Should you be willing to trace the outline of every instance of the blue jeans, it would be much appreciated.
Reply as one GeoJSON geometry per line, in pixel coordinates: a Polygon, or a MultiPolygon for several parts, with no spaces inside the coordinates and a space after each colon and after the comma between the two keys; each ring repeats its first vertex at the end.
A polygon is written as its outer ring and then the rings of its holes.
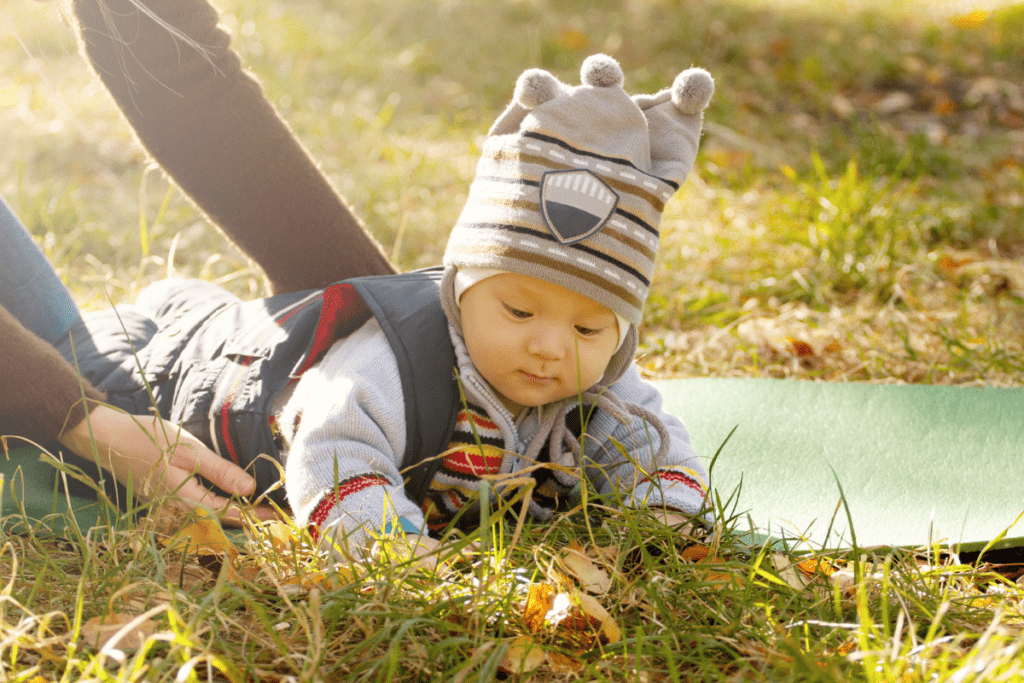
{"type": "Polygon", "coordinates": [[[82,317],[67,288],[62,282],[44,253],[33,240],[29,232],[0,196],[0,304],[5,308],[26,328],[55,347],[64,338],[71,326],[82,317]]]}
{"type": "MultiPolygon", "coordinates": [[[[131,384],[135,352],[145,346],[157,329],[157,323],[147,312],[129,304],[83,316],[42,250],[36,245],[28,231],[0,196],[0,302],[23,326],[54,347],[96,387],[110,394],[111,402],[116,403],[116,392],[131,384]]],[[[121,406],[128,410],[136,406],[121,406]]]]}

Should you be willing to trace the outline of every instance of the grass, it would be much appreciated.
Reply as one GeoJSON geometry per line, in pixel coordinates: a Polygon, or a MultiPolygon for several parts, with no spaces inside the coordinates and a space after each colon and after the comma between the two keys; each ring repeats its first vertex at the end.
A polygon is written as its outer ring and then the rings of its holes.
{"type": "MultiPolygon", "coordinates": [[[[602,49],[618,57],[635,92],[660,88],[691,63],[709,68],[718,83],[695,172],[665,213],[660,263],[643,328],[641,367],[652,376],[747,376],[852,381],[1019,386],[1024,378],[1024,62],[1024,6],[992,3],[977,12],[962,3],[632,0],[628,2],[547,0],[346,2],[224,2],[220,3],[237,48],[298,135],[403,269],[435,264],[468,189],[482,137],[524,67],[543,66],[571,81],[583,56],[602,49]]],[[[79,537],[70,532],[5,535],[0,564],[0,673],[12,680],[491,680],[521,636],[562,656],[511,680],[998,680],[1020,676],[1020,595],[1014,567],[964,563],[946,549],[846,551],[807,576],[786,558],[730,532],[737,521],[724,506],[710,556],[635,513],[599,510],[525,528],[484,530],[489,551],[433,580],[399,563],[332,576],[311,556],[299,533],[247,525],[231,544],[188,553],[160,541],[179,520],[139,528],[123,521],[79,537]],[[560,558],[573,541],[592,553],[612,584],[598,599],[624,632],[616,643],[593,636],[594,622],[571,615],[557,625],[527,620],[528,581],[570,596],[578,586],[560,558]],[[151,636],[141,648],[98,650],[77,635],[90,619],[110,614],[146,615],[151,636]]],[[[55,4],[0,0],[4,46],[0,53],[0,191],[35,234],[85,308],[126,300],[169,270],[218,280],[241,296],[259,296],[264,286],[257,273],[148,162],[80,59],[55,4]]]]}

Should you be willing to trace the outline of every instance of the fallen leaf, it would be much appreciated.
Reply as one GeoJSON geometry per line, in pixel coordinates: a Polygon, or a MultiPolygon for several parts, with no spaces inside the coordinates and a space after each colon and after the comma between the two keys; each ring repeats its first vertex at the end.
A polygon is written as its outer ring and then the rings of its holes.
{"type": "Polygon", "coordinates": [[[780,578],[788,585],[795,590],[799,591],[806,587],[810,580],[806,573],[798,570],[798,565],[792,561],[789,557],[781,553],[774,553],[772,557],[773,564],[780,578]]]}
{"type": "Polygon", "coordinates": [[[710,549],[704,545],[691,545],[684,548],[681,554],[684,559],[691,562],[699,562],[707,558],[710,554],[710,549]]]}
{"type": "Polygon", "coordinates": [[[579,672],[583,667],[583,663],[574,657],[557,652],[546,652],[547,661],[555,673],[566,674],[573,674],[579,672]]]}
{"type": "Polygon", "coordinates": [[[602,595],[608,591],[611,585],[611,580],[607,572],[597,566],[583,551],[579,546],[574,544],[565,549],[562,556],[562,561],[567,571],[577,579],[584,590],[595,595],[602,595]]]}
{"type": "Polygon", "coordinates": [[[796,567],[804,574],[809,577],[813,577],[820,574],[830,578],[835,573],[840,570],[832,561],[826,558],[811,558],[797,563],[796,567]]]}
{"type": "Polygon", "coordinates": [[[272,545],[277,552],[290,552],[292,549],[301,545],[301,540],[298,529],[293,525],[276,520],[271,520],[262,525],[267,534],[272,545]]]}
{"type": "Polygon", "coordinates": [[[829,577],[830,583],[835,586],[843,593],[848,596],[853,593],[855,586],[855,575],[852,570],[844,569],[836,572],[829,577]]]}
{"type": "Polygon", "coordinates": [[[223,555],[229,553],[233,555],[235,551],[233,546],[224,533],[220,525],[216,520],[209,518],[197,520],[183,528],[176,534],[170,537],[161,537],[161,543],[166,547],[181,550],[187,553],[223,555]]]}
{"type": "Polygon", "coordinates": [[[527,673],[537,668],[545,662],[547,658],[546,653],[538,646],[534,644],[533,637],[528,635],[523,635],[515,638],[506,651],[498,668],[507,673],[520,674],[527,673]]]}
{"type": "Polygon", "coordinates": [[[621,640],[621,630],[602,605],[592,596],[577,591],[575,597],[585,615],[597,621],[600,626],[600,634],[609,643],[614,643],[621,640]]]}
{"type": "Polygon", "coordinates": [[[614,563],[618,557],[619,551],[617,547],[613,546],[602,547],[598,546],[591,546],[592,551],[594,556],[604,560],[605,562],[614,563]]]}
{"type": "Polygon", "coordinates": [[[167,562],[164,571],[164,577],[169,583],[180,587],[187,592],[192,592],[196,589],[212,584],[215,580],[215,575],[209,570],[197,564],[186,561],[171,560],[167,562]]]}
{"type": "Polygon", "coordinates": [[[531,632],[536,633],[543,627],[545,618],[552,607],[555,594],[555,588],[545,583],[530,584],[527,600],[523,612],[524,621],[531,632]]]}
{"type": "Polygon", "coordinates": [[[812,346],[808,343],[792,336],[784,337],[790,345],[795,355],[799,357],[811,357],[816,355],[816,354],[812,346]]]}
{"type": "MultiPolygon", "coordinates": [[[[92,617],[83,624],[80,633],[81,640],[93,647],[100,649],[107,645],[111,638],[126,625],[134,621],[136,617],[125,614],[115,613],[100,617],[92,617]]],[[[122,650],[131,649],[137,649],[143,646],[148,638],[156,632],[157,626],[153,620],[143,620],[133,625],[128,631],[112,645],[122,650]]]]}

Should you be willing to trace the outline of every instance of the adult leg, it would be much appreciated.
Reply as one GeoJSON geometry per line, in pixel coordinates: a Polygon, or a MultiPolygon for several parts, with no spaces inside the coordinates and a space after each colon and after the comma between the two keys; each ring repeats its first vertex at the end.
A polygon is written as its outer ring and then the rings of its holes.
{"type": "Polygon", "coordinates": [[[62,339],[69,329],[80,317],[80,312],[67,289],[42,250],[33,240],[30,234],[5,201],[0,196],[0,304],[10,313],[29,331],[54,346],[62,339]]]}
{"type": "Polygon", "coordinates": [[[243,70],[227,33],[217,27],[218,11],[205,0],[73,0],[82,49],[137,134],[144,147],[217,226],[263,268],[276,293],[316,288],[350,277],[395,272],[393,267],[265,97],[257,81],[243,70]]]}

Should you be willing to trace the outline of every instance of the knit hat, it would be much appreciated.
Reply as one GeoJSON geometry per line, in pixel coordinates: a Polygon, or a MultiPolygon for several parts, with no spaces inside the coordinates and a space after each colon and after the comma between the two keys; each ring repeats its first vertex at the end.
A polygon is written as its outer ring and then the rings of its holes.
{"type": "MultiPolygon", "coordinates": [[[[467,202],[449,238],[443,261],[448,270],[442,289],[447,315],[460,327],[458,308],[451,300],[454,274],[458,268],[484,268],[518,273],[557,284],[599,302],[634,325],[639,324],[655,266],[661,217],[665,204],[685,180],[698,150],[703,112],[714,90],[713,78],[703,69],[693,67],[679,74],[672,87],[653,95],[628,96],[623,89],[623,71],[613,58],[600,54],[586,58],[581,69],[582,86],[570,87],[542,69],[528,69],[517,80],[514,97],[488,133],[467,202]]],[[[636,334],[632,330],[629,356],[635,352],[636,334]]]]}

